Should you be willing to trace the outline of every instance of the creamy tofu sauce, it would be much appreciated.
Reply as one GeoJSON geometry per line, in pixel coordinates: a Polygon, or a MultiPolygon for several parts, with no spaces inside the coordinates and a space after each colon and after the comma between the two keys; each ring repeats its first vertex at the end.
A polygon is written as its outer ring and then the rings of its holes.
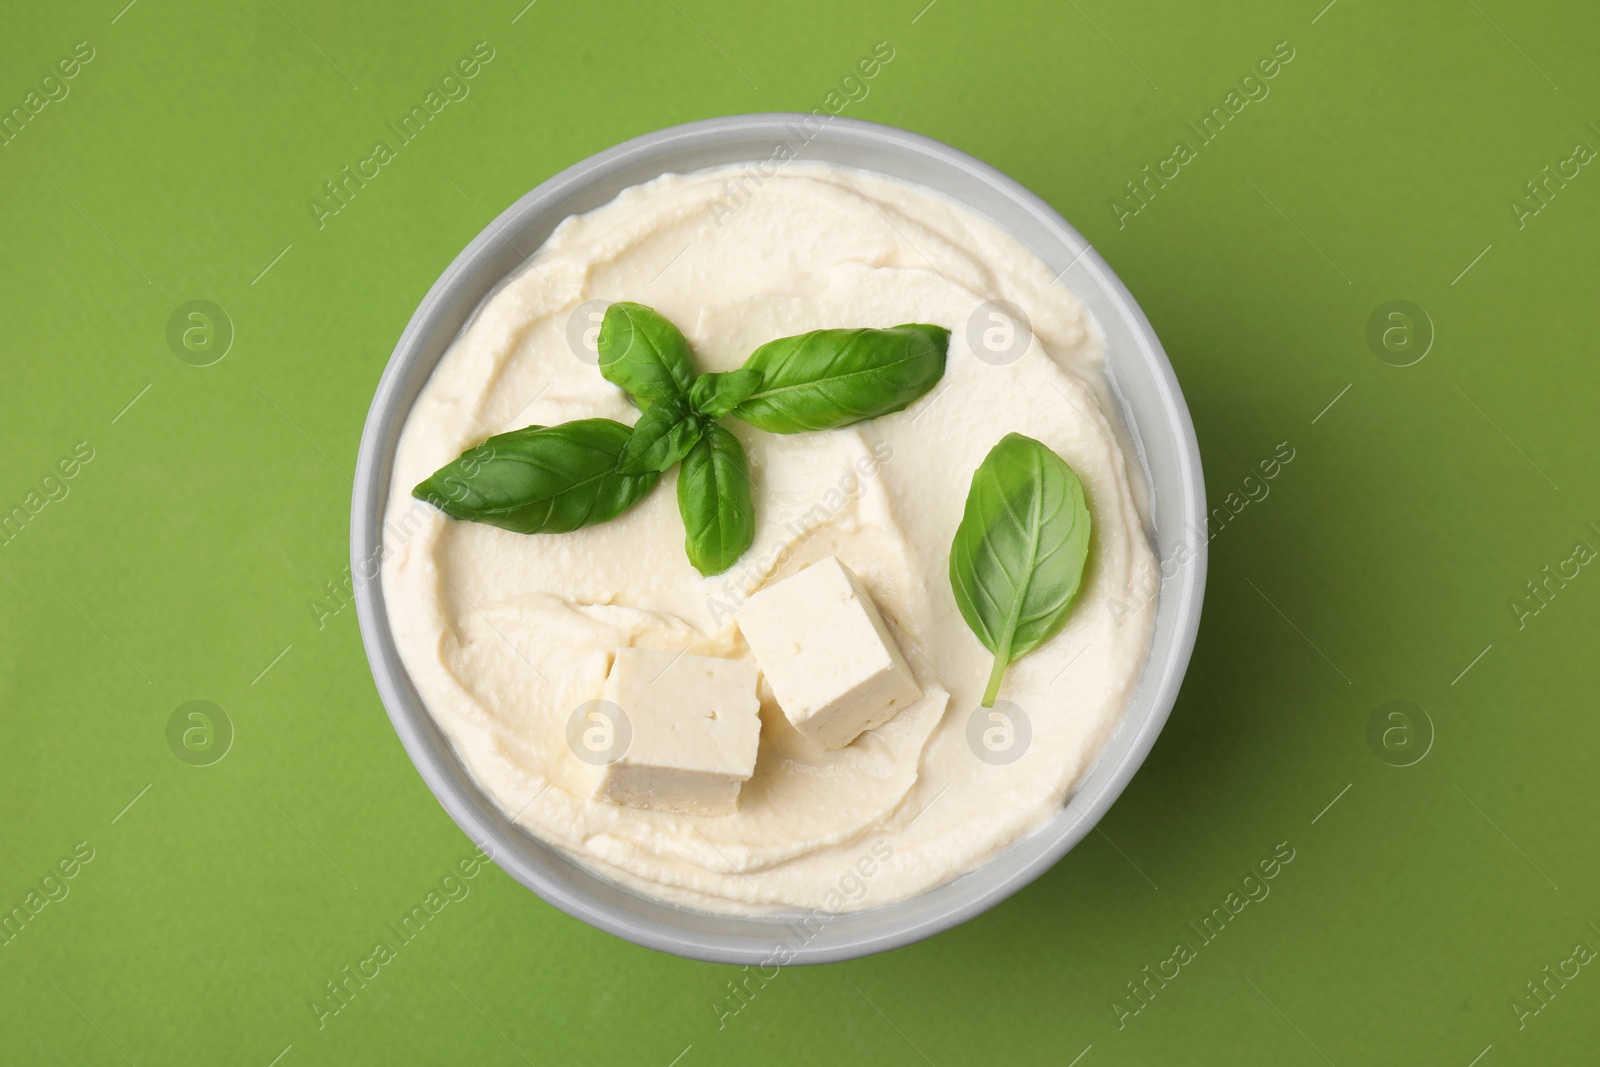
{"type": "Polygon", "coordinates": [[[563,223],[530,263],[487,301],[442,360],[411,412],[400,440],[385,529],[384,594],[404,664],[430,712],[482,788],[527,832],[637,892],[704,911],[741,914],[862,908],[909,898],[972,869],[1055,815],[1116,728],[1141,674],[1152,638],[1154,561],[1143,517],[1144,493],[1104,370],[1100,337],[1079,303],[1041,260],[989,221],[934,192],[864,171],[791,162],[731,214],[712,206],[739,167],[663,177],[563,223]],[[952,330],[947,370],[940,384],[905,411],[843,429],[779,436],[725,419],[747,449],[755,488],[756,542],[728,574],[703,579],[686,560],[672,472],[640,504],[613,522],[562,535],[523,535],[449,518],[410,497],[412,486],[490,434],[597,416],[633,423],[638,411],[596,369],[588,311],[622,299],[651,305],[683,329],[702,371],[735,369],[763,341],[820,328],[927,322],[952,330]],[[693,816],[592,800],[595,770],[568,748],[571,713],[601,695],[615,650],[624,646],[754,661],[733,619],[746,596],[831,553],[856,575],[894,633],[923,697],[839,751],[822,751],[796,733],[763,682],[759,760],[733,814],[693,816]],[[1083,480],[1095,527],[1081,595],[1063,631],[1011,667],[999,696],[1023,711],[1026,731],[978,710],[992,658],[962,621],[948,584],[949,550],[973,471],[1007,431],[1033,436],[1063,456],[1083,480]],[[997,358],[983,331],[1005,327],[984,309],[993,300],[1021,307],[1032,327],[1026,349],[997,358]],[[876,858],[870,879],[851,874],[868,852],[876,858]]]}

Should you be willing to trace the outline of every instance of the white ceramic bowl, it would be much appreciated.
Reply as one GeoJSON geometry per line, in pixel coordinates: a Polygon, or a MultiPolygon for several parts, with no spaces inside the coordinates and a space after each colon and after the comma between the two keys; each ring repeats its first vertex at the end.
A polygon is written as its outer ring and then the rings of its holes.
{"type": "Polygon", "coordinates": [[[381,378],[364,430],[356,473],[352,520],[352,558],[360,625],[377,688],[403,744],[422,776],[451,817],[510,874],[550,903],[585,922],[635,943],[693,958],[737,964],[762,964],[775,958],[810,963],[854,958],[916,941],[975,917],[1043,873],[1090,831],[1140,767],[1169,714],[1189,659],[1200,617],[1206,565],[1205,538],[1190,539],[1185,563],[1183,542],[1205,526],[1204,488],[1193,425],[1169,363],[1143,312],[1097,252],[1049,206],[1003,173],[945,144],[900,129],[834,117],[823,123],[808,114],[760,114],[705,120],[644,135],[582,161],[524,195],[472,241],[431,288],[408,324],[381,378]],[[412,405],[440,358],[485,297],[525,261],[518,249],[538,249],[563,218],[602,206],[624,189],[671,172],[686,173],[717,165],[770,160],[783,143],[804,159],[872,170],[942,192],[994,220],[1058,271],[1103,332],[1109,373],[1153,494],[1151,508],[1158,557],[1165,562],[1153,645],[1139,687],[1116,733],[1060,814],[970,873],[905,902],[834,917],[804,938],[784,919],[717,916],[679,908],[616,886],[514,826],[478,786],[426,711],[397,654],[376,569],[397,441],[412,405]]]}

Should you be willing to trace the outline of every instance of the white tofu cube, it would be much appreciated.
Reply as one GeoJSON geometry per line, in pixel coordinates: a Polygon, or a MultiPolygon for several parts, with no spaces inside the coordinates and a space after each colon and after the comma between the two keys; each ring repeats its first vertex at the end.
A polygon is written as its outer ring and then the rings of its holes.
{"type": "Polygon", "coordinates": [[[801,734],[827,750],[845,747],[865,731],[881,725],[920,696],[920,688],[880,614],[853,574],[835,557],[829,556],[753,595],[736,611],[736,621],[787,718],[801,734]]]}
{"type": "Polygon", "coordinates": [[[740,787],[755,771],[760,727],[757,667],[746,661],[619,647],[604,688],[604,699],[623,711],[629,734],[619,756],[602,768],[594,799],[616,804],[702,815],[731,814],[737,810],[740,787]]]}

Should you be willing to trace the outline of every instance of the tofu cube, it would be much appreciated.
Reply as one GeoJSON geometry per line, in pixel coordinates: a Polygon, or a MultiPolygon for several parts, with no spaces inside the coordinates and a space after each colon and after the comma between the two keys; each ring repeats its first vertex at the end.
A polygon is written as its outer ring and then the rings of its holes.
{"type": "Polygon", "coordinates": [[[853,574],[835,557],[829,556],[749,597],[736,613],[735,619],[785,715],[798,732],[826,750],[846,747],[865,731],[881,725],[920,696],[920,688],[880,614],[853,574]]]}
{"type": "Polygon", "coordinates": [[[630,734],[618,758],[602,767],[594,798],[612,804],[704,815],[731,814],[737,810],[740,786],[754,774],[760,729],[757,667],[749,662],[624,647],[618,649],[604,688],[604,699],[622,710],[630,734]]]}

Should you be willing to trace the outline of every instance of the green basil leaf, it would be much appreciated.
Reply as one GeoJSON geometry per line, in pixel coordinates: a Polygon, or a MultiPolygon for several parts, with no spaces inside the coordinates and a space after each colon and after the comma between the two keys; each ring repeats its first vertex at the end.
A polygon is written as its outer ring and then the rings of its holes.
{"type": "Polygon", "coordinates": [[[931,390],[944,373],[950,331],[927,324],[907,324],[887,329],[827,329],[775,340],[758,347],[744,366],[762,372],[762,386],[732,410],[732,415],[769,432],[788,433],[839,427],[901,410],[931,390]]]}
{"type": "Polygon", "coordinates": [[[625,475],[637,475],[653,472],[663,472],[680,461],[701,438],[703,431],[702,421],[688,406],[686,401],[676,398],[663,398],[642,413],[618,458],[617,471],[625,475]]]}
{"type": "Polygon", "coordinates": [[[1079,590],[1091,540],[1091,519],[1079,477],[1059,456],[1037,440],[1011,432],[992,449],[974,475],[951,552],[950,579],[957,604],[965,621],[996,659],[981,703],[992,706],[1007,666],[1060,631],[1079,590]]]}
{"type": "Polygon", "coordinates": [[[616,471],[617,460],[631,434],[631,428],[614,420],[594,418],[548,427],[533,426],[492,437],[466,452],[414,488],[413,494],[454,518],[479,522],[521,533],[565,533],[615,518],[646,496],[660,475],[654,472],[629,477],[616,471]]]}
{"type": "Polygon", "coordinates": [[[685,396],[697,375],[688,343],[676,326],[652,309],[638,303],[620,302],[611,304],[604,315],[597,342],[600,371],[606,379],[626,391],[643,411],[662,398],[685,396]]]}
{"type": "Polygon", "coordinates": [[[754,515],[751,500],[751,483],[742,444],[730,431],[714,423],[706,427],[705,435],[686,456],[679,471],[678,500],[686,531],[686,553],[698,572],[707,577],[724,572],[748,549],[754,538],[754,515]]]}
{"type": "Polygon", "coordinates": [[[763,380],[761,371],[751,368],[745,368],[732,371],[701,374],[692,384],[689,393],[689,400],[694,410],[711,418],[719,418],[727,414],[759,388],[763,380]]]}

